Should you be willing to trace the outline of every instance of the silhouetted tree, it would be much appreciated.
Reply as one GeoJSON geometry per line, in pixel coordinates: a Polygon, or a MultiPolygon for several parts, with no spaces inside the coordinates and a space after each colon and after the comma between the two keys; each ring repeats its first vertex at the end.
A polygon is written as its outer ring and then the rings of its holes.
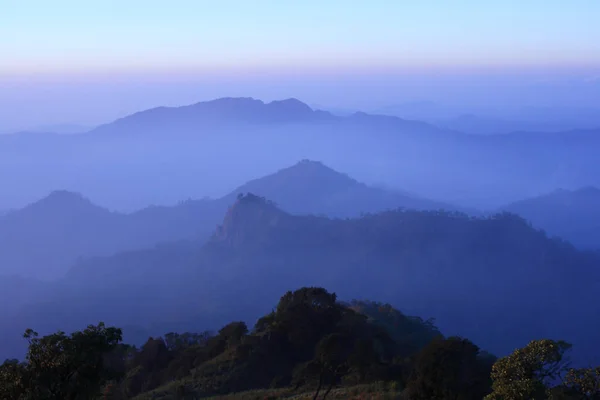
{"type": "Polygon", "coordinates": [[[446,339],[440,338],[433,341],[424,348],[417,356],[412,374],[408,381],[407,390],[409,398],[416,400],[445,399],[468,400],[480,400],[485,394],[489,393],[489,372],[478,360],[479,348],[467,339],[456,337],[446,339]]]}
{"type": "Polygon", "coordinates": [[[526,347],[517,350],[511,354],[498,360],[493,366],[491,376],[493,380],[493,391],[485,400],[502,400],[506,399],[523,400],[533,400],[544,399],[548,397],[550,385],[567,372],[568,363],[564,353],[570,349],[571,345],[563,341],[556,341],[545,339],[530,342],[526,347]]]}
{"type": "Polygon", "coordinates": [[[30,342],[25,363],[8,362],[2,366],[0,374],[0,383],[2,398],[7,400],[34,399],[65,400],[97,397],[106,381],[117,378],[120,371],[114,370],[107,366],[106,357],[122,341],[122,333],[120,329],[106,326],[102,323],[95,326],[91,325],[82,331],[75,332],[70,335],[60,332],[39,338],[37,333],[30,329],[25,332],[24,337],[30,342]]]}

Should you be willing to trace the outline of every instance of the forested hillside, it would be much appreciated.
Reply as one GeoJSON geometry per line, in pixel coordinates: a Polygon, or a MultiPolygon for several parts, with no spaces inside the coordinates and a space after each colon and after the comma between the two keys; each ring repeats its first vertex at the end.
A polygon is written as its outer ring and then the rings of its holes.
{"type": "Polygon", "coordinates": [[[0,400],[600,400],[600,1],[317,1],[94,1],[0,1],[0,400]]]}
{"type": "Polygon", "coordinates": [[[7,360],[0,368],[0,400],[105,398],[114,400],[129,399],[196,399],[229,394],[231,398],[302,398],[325,399],[329,396],[339,398],[338,388],[346,388],[342,398],[360,398],[368,397],[419,400],[443,399],[490,400],[573,399],[600,399],[600,368],[572,369],[567,364],[570,343],[545,339],[536,340],[500,359],[482,350],[467,338],[444,337],[431,322],[405,315],[389,305],[364,301],[354,301],[349,304],[340,303],[336,295],[321,288],[306,287],[285,293],[271,312],[261,317],[251,329],[242,321],[230,322],[216,332],[180,333],[171,332],[159,337],[148,338],[140,348],[122,343],[122,330],[101,323],[67,335],[61,332],[43,337],[30,329],[24,334],[30,346],[25,361],[7,360]],[[234,393],[253,390],[237,397],[234,393]]]}
{"type": "Polygon", "coordinates": [[[128,342],[139,343],[148,335],[156,335],[170,329],[191,331],[213,329],[232,320],[251,322],[271,307],[281,293],[298,285],[331,287],[342,299],[372,299],[389,303],[408,313],[435,319],[444,334],[465,336],[498,355],[505,354],[535,338],[545,336],[566,339],[575,345],[574,358],[585,363],[600,360],[595,333],[599,323],[595,317],[600,311],[595,295],[599,287],[600,263],[597,253],[579,251],[566,242],[550,239],[517,216],[505,214],[482,218],[441,211],[389,211],[353,219],[335,219],[313,216],[291,216],[266,199],[250,194],[240,195],[206,244],[186,241],[80,262],[44,296],[15,309],[9,318],[2,321],[3,355],[18,356],[23,351],[15,341],[20,331],[35,325],[45,334],[60,329],[73,330],[99,320],[122,327],[128,342]]]}

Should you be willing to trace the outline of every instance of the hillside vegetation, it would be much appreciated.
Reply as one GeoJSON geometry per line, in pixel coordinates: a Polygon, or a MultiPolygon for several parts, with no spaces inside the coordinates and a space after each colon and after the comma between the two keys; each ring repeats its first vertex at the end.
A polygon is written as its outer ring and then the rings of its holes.
{"type": "Polygon", "coordinates": [[[573,358],[582,364],[600,363],[596,335],[600,306],[595,298],[600,286],[600,259],[596,253],[579,251],[566,242],[549,238],[515,215],[503,214],[479,218],[453,212],[392,210],[351,219],[333,219],[315,216],[292,216],[269,201],[250,193],[237,198],[207,243],[182,242],[80,262],[61,280],[42,293],[26,297],[27,286],[20,289],[20,304],[1,322],[2,356],[19,358],[25,350],[17,336],[26,328],[36,326],[44,335],[60,329],[71,331],[100,320],[123,328],[127,342],[140,345],[147,337],[169,331],[199,331],[215,329],[234,319],[250,324],[271,307],[281,293],[298,286],[328,287],[344,299],[374,299],[391,304],[407,313],[435,319],[440,330],[448,335],[460,335],[497,354],[504,355],[538,337],[562,338],[574,344],[573,358]]]}
{"type": "Polygon", "coordinates": [[[258,320],[251,331],[244,322],[231,322],[215,333],[169,333],[161,337],[150,338],[139,348],[122,344],[122,330],[101,323],[70,335],[61,332],[40,338],[32,329],[24,333],[30,347],[25,361],[8,360],[0,368],[0,400],[125,399],[197,399],[231,394],[227,398],[307,398],[311,392],[314,399],[368,396],[372,398],[402,398],[414,400],[449,399],[527,400],[536,399],[600,399],[600,368],[574,369],[568,368],[566,354],[571,344],[546,339],[534,341],[506,357],[496,359],[465,338],[444,336],[429,322],[404,315],[388,305],[369,302],[339,303],[336,295],[321,288],[306,287],[285,293],[272,311],[258,320]]]}

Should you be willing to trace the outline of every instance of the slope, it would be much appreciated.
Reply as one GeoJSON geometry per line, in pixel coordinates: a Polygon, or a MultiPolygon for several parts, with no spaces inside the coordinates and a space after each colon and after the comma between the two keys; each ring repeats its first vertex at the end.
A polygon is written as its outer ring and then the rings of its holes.
{"type": "Polygon", "coordinates": [[[365,182],[379,182],[436,198],[446,198],[449,191],[454,194],[467,184],[474,191],[474,175],[490,169],[485,165],[471,170],[472,165],[490,151],[503,153],[506,145],[488,147],[477,137],[473,138],[421,122],[361,113],[340,117],[312,109],[302,102],[292,99],[269,103],[247,98],[227,98],[181,107],[164,107],[140,112],[101,126],[83,135],[57,135],[35,134],[0,137],[0,158],[8,168],[0,169],[0,183],[7,191],[0,204],[0,208],[10,208],[29,201],[40,193],[66,187],[81,192],[112,209],[138,209],[150,203],[171,204],[183,198],[207,195],[217,198],[239,184],[301,159],[316,159],[340,169],[365,182]],[[14,183],[29,182],[26,188],[14,183]],[[463,182],[456,176],[464,176],[463,182]]]}
{"type": "Polygon", "coordinates": [[[119,241],[119,216],[94,205],[88,200],[78,194],[65,191],[55,191],[46,197],[19,210],[13,211],[0,219],[0,265],[2,265],[2,273],[9,274],[14,273],[26,276],[33,276],[45,278],[56,276],[64,265],[72,262],[79,256],[104,250],[119,241]],[[110,244],[105,241],[110,237],[114,242],[110,244]]]}
{"type": "Polygon", "coordinates": [[[561,189],[544,195],[527,199],[507,205],[503,209],[520,215],[531,222],[538,228],[543,229],[549,233],[563,238],[582,248],[600,249],[600,189],[593,187],[585,187],[573,191],[561,189]]]}
{"type": "Polygon", "coordinates": [[[58,278],[80,257],[108,256],[121,251],[141,249],[163,242],[186,240],[201,241],[209,236],[239,193],[251,192],[272,199],[286,211],[299,214],[321,214],[336,217],[355,217],[361,214],[399,208],[430,209],[453,209],[453,206],[367,186],[318,162],[306,160],[243,185],[228,195],[214,200],[190,200],[168,207],[148,207],[130,214],[116,213],[94,205],[80,195],[65,191],[56,191],[38,202],[0,218],[0,262],[2,273],[45,278],[58,278]]]}
{"type": "Polygon", "coordinates": [[[600,260],[596,254],[581,252],[561,241],[550,239],[513,214],[501,214],[486,218],[475,218],[455,213],[427,211],[389,211],[354,219],[331,219],[323,217],[289,215],[261,196],[245,195],[237,199],[209,241],[201,248],[192,244],[162,247],[82,264],[63,281],[60,292],[43,304],[30,304],[11,320],[5,334],[18,337],[18,331],[34,324],[50,331],[68,326],[82,326],[100,320],[120,326],[134,325],[146,328],[176,326],[183,331],[213,329],[231,320],[254,321],[272,305],[281,292],[301,286],[328,286],[343,299],[367,298],[390,303],[408,313],[435,318],[443,334],[457,334],[471,338],[479,345],[499,355],[505,354],[535,338],[543,337],[560,338],[573,343],[577,349],[576,360],[599,361],[594,332],[599,328],[594,318],[600,311],[594,296],[600,286],[600,260]],[[58,309],[63,317],[55,318],[58,309]]]}
{"type": "Polygon", "coordinates": [[[46,197],[19,210],[14,211],[0,218],[0,273],[47,279],[58,279],[79,258],[114,254],[120,251],[146,248],[160,242],[185,239],[198,239],[208,236],[214,225],[202,224],[204,215],[212,211],[210,205],[201,201],[191,207],[187,203],[165,210],[158,208],[150,208],[131,214],[116,213],[97,206],[79,194],[62,190],[53,192],[46,197]]]}
{"type": "Polygon", "coordinates": [[[272,174],[248,182],[235,190],[224,198],[227,204],[232,204],[239,193],[251,193],[267,198],[279,205],[286,211],[293,214],[321,214],[333,217],[355,217],[363,213],[377,212],[389,209],[405,208],[410,209],[456,209],[455,206],[393,191],[371,187],[331,168],[318,161],[304,159],[290,167],[282,169],[272,174]]]}
{"type": "Polygon", "coordinates": [[[336,120],[334,116],[324,111],[314,111],[307,105],[294,98],[267,103],[253,98],[220,98],[215,100],[178,107],[160,107],[136,113],[113,122],[97,127],[87,134],[92,135],[141,135],[150,136],[154,134],[164,135],[168,129],[172,135],[200,135],[202,129],[221,127],[233,127],[246,124],[280,124],[310,122],[324,122],[336,120]]]}
{"type": "MultiPolygon", "coordinates": [[[[483,347],[499,354],[504,354],[536,337],[564,338],[580,346],[576,358],[599,359],[591,332],[598,323],[591,317],[600,311],[592,296],[600,287],[600,259],[596,253],[581,252],[565,242],[548,238],[514,214],[500,214],[486,218],[473,218],[462,214],[430,211],[390,211],[351,220],[333,220],[325,218],[292,216],[282,212],[258,197],[240,198],[228,213],[222,226],[203,250],[203,269],[211,278],[227,281],[227,290],[246,300],[265,306],[278,290],[285,290],[296,285],[323,285],[331,288],[343,298],[371,298],[393,304],[413,314],[435,318],[444,333],[461,335],[472,338],[483,347]]],[[[219,302],[219,291],[213,292],[214,301],[219,302]]]]}

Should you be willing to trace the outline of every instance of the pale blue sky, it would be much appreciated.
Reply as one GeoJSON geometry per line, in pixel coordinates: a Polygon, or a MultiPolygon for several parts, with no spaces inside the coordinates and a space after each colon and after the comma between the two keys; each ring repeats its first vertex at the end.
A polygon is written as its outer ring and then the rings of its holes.
{"type": "Polygon", "coordinates": [[[469,105],[524,105],[597,106],[600,102],[600,0],[211,0],[0,0],[0,133],[40,125],[63,123],[97,124],[147,108],[164,105],[180,105],[227,96],[249,96],[267,100],[295,97],[308,103],[369,111],[388,105],[420,100],[469,105]]]}
{"type": "Polygon", "coordinates": [[[211,0],[0,0],[0,73],[32,73],[160,70],[175,71],[200,70],[230,70],[303,68],[312,71],[392,68],[476,66],[547,66],[600,66],[600,1],[594,0],[411,0],[319,0],[211,0]]]}

